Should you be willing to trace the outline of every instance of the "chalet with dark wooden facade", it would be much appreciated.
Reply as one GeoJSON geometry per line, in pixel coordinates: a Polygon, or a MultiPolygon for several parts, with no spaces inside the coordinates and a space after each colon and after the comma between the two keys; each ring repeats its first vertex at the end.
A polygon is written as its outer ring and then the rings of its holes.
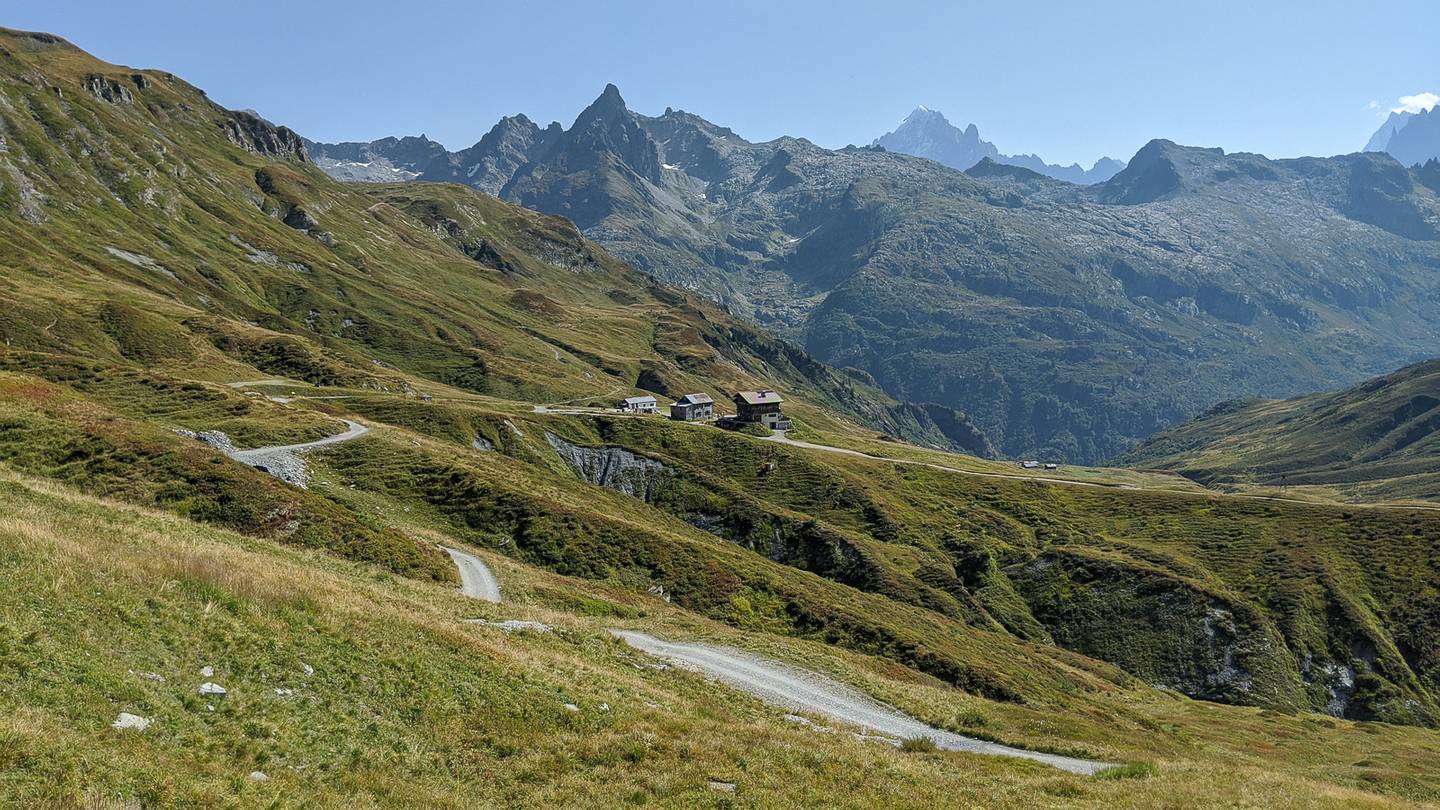
{"type": "Polygon", "coordinates": [[[738,392],[733,399],[737,409],[736,422],[761,424],[774,430],[789,430],[791,421],[782,415],[781,410],[782,398],[773,389],[758,389],[760,390],[738,392]]]}

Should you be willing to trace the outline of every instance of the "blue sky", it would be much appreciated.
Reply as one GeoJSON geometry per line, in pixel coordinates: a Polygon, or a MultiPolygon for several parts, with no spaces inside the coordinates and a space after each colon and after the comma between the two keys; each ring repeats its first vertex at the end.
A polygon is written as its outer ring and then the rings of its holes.
{"type": "Polygon", "coordinates": [[[1281,157],[1356,151],[1400,98],[1440,92],[1440,1],[1398,0],[1380,4],[1307,0],[1178,2],[802,2],[734,0],[707,3],[612,0],[608,2],[379,2],[320,0],[285,3],[188,0],[0,0],[0,25],[56,32],[109,62],[170,70],[204,89],[226,107],[252,108],[319,141],[425,133],[455,150],[472,144],[502,115],[521,111],[540,122],[569,122],[609,82],[617,83],[632,109],[654,115],[668,106],[690,110],[756,141],[791,133],[830,147],[867,142],[893,127],[917,103],[943,111],[956,124],[972,123],[1006,152],[1035,152],[1051,162],[1091,161],[1104,154],[1126,158],[1152,137],[1281,157]]]}

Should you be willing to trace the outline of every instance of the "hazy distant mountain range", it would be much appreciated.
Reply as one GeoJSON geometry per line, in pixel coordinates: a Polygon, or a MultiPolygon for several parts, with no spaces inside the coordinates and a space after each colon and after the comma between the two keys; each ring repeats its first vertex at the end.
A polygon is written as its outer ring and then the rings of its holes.
{"type": "Polygon", "coordinates": [[[972,123],[962,130],[952,125],[941,112],[920,106],[910,113],[895,130],[876,139],[872,144],[888,150],[931,159],[961,171],[967,170],[987,158],[995,163],[1019,166],[1056,179],[1081,184],[1099,183],[1109,179],[1125,167],[1125,162],[1104,157],[1087,170],[1078,164],[1066,166],[1050,164],[1033,154],[1003,155],[994,144],[981,139],[976,125],[972,123]]]}
{"type": "Polygon", "coordinates": [[[1414,117],[1413,113],[1401,110],[1391,111],[1385,122],[1374,132],[1362,151],[1371,152],[1383,152],[1394,134],[1406,125],[1410,119],[1414,117]]]}
{"type": "Polygon", "coordinates": [[[1371,138],[1364,149],[1368,152],[1387,152],[1403,164],[1409,166],[1415,166],[1440,158],[1440,106],[1416,113],[1401,111],[1393,112],[1371,138]]]}

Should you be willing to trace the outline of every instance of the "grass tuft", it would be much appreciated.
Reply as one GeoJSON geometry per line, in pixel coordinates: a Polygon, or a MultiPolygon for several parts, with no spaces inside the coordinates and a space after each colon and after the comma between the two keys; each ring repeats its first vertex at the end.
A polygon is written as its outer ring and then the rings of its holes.
{"type": "Polygon", "coordinates": [[[1101,780],[1147,779],[1158,774],[1159,770],[1157,766],[1150,762],[1141,761],[1107,768],[1096,773],[1093,778],[1101,780]]]}
{"type": "Polygon", "coordinates": [[[937,746],[933,739],[927,736],[922,735],[908,738],[902,741],[899,747],[902,751],[913,753],[931,753],[938,750],[937,746]]]}

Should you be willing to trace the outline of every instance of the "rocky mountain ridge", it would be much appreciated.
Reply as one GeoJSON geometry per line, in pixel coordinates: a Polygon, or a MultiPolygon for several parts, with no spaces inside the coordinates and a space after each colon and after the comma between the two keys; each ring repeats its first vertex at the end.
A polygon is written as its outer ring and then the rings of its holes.
{"type": "MultiPolygon", "coordinates": [[[[1381,150],[1385,151],[1407,166],[1416,166],[1440,158],[1440,107],[1435,107],[1410,116],[1397,124],[1384,140],[1381,150]]],[[[1384,128],[1376,137],[1380,138],[1384,128]]]]}
{"type": "Polygon", "coordinates": [[[468,181],[496,191],[504,199],[574,220],[590,238],[665,282],[699,292],[787,336],[829,363],[852,367],[902,399],[940,402],[967,412],[1003,453],[1094,462],[1230,397],[1287,395],[1357,380],[1440,352],[1440,332],[1428,312],[1436,299],[1440,203],[1426,169],[1408,169],[1383,153],[1281,160],[1152,140],[1112,179],[1082,187],[986,159],[964,173],[893,151],[862,147],[828,150],[794,137],[755,144],[696,115],[670,108],[655,118],[630,111],[612,85],[567,129],[508,118],[478,145],[439,167],[401,166],[424,179],[468,181]]]}
{"type": "Polygon", "coordinates": [[[1383,152],[1394,134],[1404,127],[1415,114],[1405,110],[1392,110],[1381,125],[1371,136],[1362,151],[1371,152],[1383,152]]]}
{"type": "Polygon", "coordinates": [[[896,129],[876,139],[871,145],[919,157],[929,158],[957,170],[968,170],[983,160],[988,159],[996,163],[1021,167],[1058,180],[1087,185],[1106,181],[1125,167],[1125,162],[1102,156],[1088,170],[1078,164],[1063,165],[1049,164],[1035,154],[1005,155],[993,143],[981,139],[976,125],[972,123],[962,130],[952,125],[941,112],[920,106],[910,113],[896,129]]]}

